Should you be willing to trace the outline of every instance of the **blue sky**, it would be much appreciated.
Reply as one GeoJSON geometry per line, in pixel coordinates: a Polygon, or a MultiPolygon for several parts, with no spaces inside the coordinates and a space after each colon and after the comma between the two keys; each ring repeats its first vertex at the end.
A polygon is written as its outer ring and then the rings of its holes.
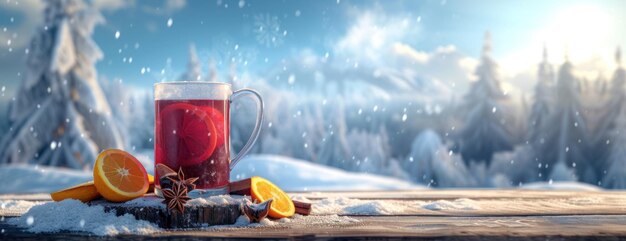
{"type": "MultiPolygon", "coordinates": [[[[617,26],[626,26],[626,1],[498,1],[494,0],[474,1],[441,0],[421,1],[357,1],[339,0],[297,1],[224,0],[196,1],[173,0],[154,1],[94,0],[93,4],[101,10],[106,22],[96,28],[93,37],[106,56],[96,65],[99,75],[111,79],[119,78],[137,88],[148,88],[161,78],[175,78],[183,72],[187,62],[189,45],[194,42],[205,72],[210,58],[216,61],[219,74],[227,74],[231,61],[237,62],[237,70],[262,78],[271,70],[303,56],[327,56],[339,63],[358,62],[374,65],[381,64],[386,55],[378,54],[389,50],[388,46],[406,46],[418,56],[430,56],[442,47],[451,46],[464,64],[456,66],[470,72],[480,54],[484,31],[488,30],[493,34],[494,55],[502,67],[505,80],[514,82],[532,73],[532,68],[539,60],[543,43],[547,45],[551,53],[551,61],[561,63],[566,48],[569,52],[570,58],[584,70],[588,68],[593,73],[606,66],[602,71],[612,71],[612,57],[616,46],[626,44],[626,29],[617,26]],[[114,37],[119,30],[119,38],[114,37]],[[171,66],[166,66],[169,58],[171,66]]],[[[41,12],[44,5],[43,1],[30,0],[26,1],[3,0],[0,7],[0,85],[12,90],[21,78],[25,46],[37,26],[41,26],[41,12]]],[[[445,71],[445,66],[431,71],[445,71]]],[[[511,83],[526,88],[527,84],[511,83]]]]}

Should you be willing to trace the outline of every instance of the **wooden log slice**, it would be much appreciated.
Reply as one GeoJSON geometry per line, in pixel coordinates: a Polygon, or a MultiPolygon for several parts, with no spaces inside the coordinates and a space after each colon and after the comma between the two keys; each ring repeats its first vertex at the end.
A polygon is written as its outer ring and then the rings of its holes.
{"type": "Polygon", "coordinates": [[[196,206],[186,205],[185,211],[182,215],[176,211],[167,211],[165,204],[157,205],[153,204],[147,205],[120,203],[113,203],[102,200],[95,200],[87,204],[92,205],[98,205],[103,207],[105,212],[112,212],[119,216],[127,214],[132,214],[137,220],[145,220],[153,223],[164,229],[187,228],[195,228],[216,225],[225,225],[234,224],[238,217],[242,215],[239,203],[219,204],[208,204],[200,206],[196,206]]]}

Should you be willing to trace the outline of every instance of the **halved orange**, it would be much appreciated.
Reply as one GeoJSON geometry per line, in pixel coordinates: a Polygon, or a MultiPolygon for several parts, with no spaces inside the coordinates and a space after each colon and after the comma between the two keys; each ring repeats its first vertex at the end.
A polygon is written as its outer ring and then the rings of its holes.
{"type": "Polygon", "coordinates": [[[145,194],[149,187],[148,175],[145,169],[139,161],[132,155],[124,151],[116,149],[107,149],[99,154],[95,163],[94,170],[94,183],[98,192],[106,199],[113,202],[124,202],[141,196],[145,194]]]}
{"type": "Polygon", "coordinates": [[[55,201],[61,201],[67,199],[77,199],[83,202],[87,202],[97,198],[100,196],[95,186],[93,180],[88,182],[82,183],[68,188],[51,193],[51,198],[55,201]]]}
{"type": "Polygon", "coordinates": [[[254,201],[264,202],[270,199],[273,199],[270,210],[268,215],[273,218],[279,218],[290,217],[294,215],[295,211],[295,207],[290,197],[283,191],[274,184],[267,180],[257,176],[253,176],[255,177],[251,177],[251,196],[254,201]]]}

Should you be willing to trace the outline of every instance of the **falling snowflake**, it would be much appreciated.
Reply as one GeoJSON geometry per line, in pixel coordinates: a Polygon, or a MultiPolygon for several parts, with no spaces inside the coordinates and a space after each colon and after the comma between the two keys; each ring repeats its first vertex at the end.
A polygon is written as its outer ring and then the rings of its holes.
{"type": "Polygon", "coordinates": [[[294,74],[290,74],[288,78],[288,83],[289,85],[293,85],[296,79],[294,74]]]}
{"type": "Polygon", "coordinates": [[[119,39],[120,35],[120,31],[116,31],[115,34],[115,39],[119,39]]]}
{"type": "Polygon", "coordinates": [[[173,24],[173,19],[171,18],[170,17],[167,21],[167,26],[168,28],[172,26],[173,24]]]}
{"type": "Polygon", "coordinates": [[[254,33],[256,34],[256,38],[257,42],[268,47],[277,47],[283,43],[284,31],[281,31],[281,28],[279,20],[277,16],[272,16],[268,14],[255,16],[254,29],[254,33]]]}

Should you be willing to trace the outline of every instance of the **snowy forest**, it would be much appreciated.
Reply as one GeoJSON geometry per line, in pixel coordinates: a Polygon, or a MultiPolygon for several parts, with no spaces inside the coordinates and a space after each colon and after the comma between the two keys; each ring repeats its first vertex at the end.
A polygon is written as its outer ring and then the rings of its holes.
{"type": "MultiPolygon", "coordinates": [[[[536,182],[549,183],[567,181],[582,182],[606,188],[626,188],[626,72],[619,47],[611,47],[614,65],[611,76],[592,79],[579,73],[566,50],[558,62],[550,62],[551,51],[545,46],[534,49],[534,70],[532,91],[512,91],[504,85],[509,81],[500,71],[503,66],[494,53],[500,44],[494,38],[500,33],[481,29],[474,52],[479,53],[464,87],[457,79],[432,78],[391,55],[380,55],[386,63],[347,58],[331,52],[319,55],[301,54],[292,59],[279,61],[261,71],[249,72],[246,52],[235,52],[245,47],[235,44],[225,53],[198,51],[206,43],[200,40],[184,42],[184,68],[174,70],[168,57],[166,67],[140,67],[140,73],[153,80],[143,88],[134,88],[127,78],[101,74],[97,64],[106,56],[118,54],[102,51],[93,32],[107,21],[91,1],[71,0],[46,1],[43,18],[28,41],[22,58],[13,60],[25,66],[14,86],[1,79],[0,130],[0,165],[24,164],[63,167],[80,170],[90,170],[98,153],[105,148],[119,148],[149,155],[153,153],[154,107],[151,85],[163,81],[202,81],[231,83],[235,89],[247,87],[258,90],[265,100],[265,116],[262,132],[251,153],[282,155],[349,171],[388,176],[431,187],[475,187],[508,188],[536,182]]],[[[231,147],[234,153],[244,146],[254,124],[254,106],[245,101],[232,106],[231,147]]],[[[276,44],[276,33],[260,33],[275,22],[271,16],[255,22],[256,41],[260,44],[276,44]]],[[[455,49],[442,47],[428,60],[454,58],[455,49]]],[[[166,27],[176,27],[176,22],[169,18],[166,27]]],[[[408,47],[404,45],[393,45],[398,51],[408,47]]],[[[124,57],[124,62],[133,62],[132,58],[124,57]]],[[[276,29],[280,38],[284,31],[276,29]]],[[[173,51],[163,48],[155,51],[173,51]]],[[[118,30],[115,39],[121,38],[118,30]]]]}

